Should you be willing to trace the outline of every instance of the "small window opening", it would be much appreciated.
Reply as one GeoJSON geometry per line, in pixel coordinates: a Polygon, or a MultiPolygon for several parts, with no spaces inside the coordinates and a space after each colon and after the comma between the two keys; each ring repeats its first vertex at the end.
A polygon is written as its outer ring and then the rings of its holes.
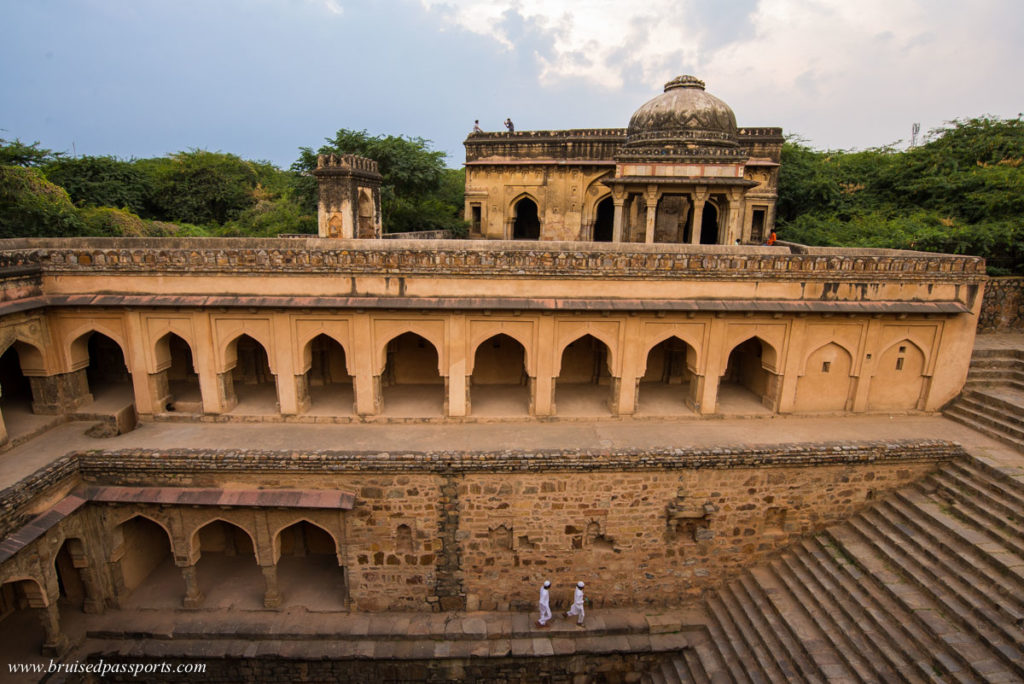
{"type": "Polygon", "coordinates": [[[824,361],[822,364],[822,372],[825,373],[829,373],[830,371],[830,366],[831,362],[829,361],[824,361]]]}
{"type": "Polygon", "coordinates": [[[896,370],[899,371],[903,370],[904,360],[904,358],[900,357],[902,358],[897,358],[896,363],[896,370]]]}

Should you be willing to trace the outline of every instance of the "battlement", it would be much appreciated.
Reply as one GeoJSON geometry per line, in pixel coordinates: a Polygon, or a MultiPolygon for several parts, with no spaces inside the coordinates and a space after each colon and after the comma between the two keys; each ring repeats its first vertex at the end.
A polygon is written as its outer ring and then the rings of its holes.
{"type": "Polygon", "coordinates": [[[340,169],[375,174],[379,173],[377,162],[371,159],[351,154],[340,155],[328,154],[322,154],[317,156],[317,170],[328,169],[340,169]]]}

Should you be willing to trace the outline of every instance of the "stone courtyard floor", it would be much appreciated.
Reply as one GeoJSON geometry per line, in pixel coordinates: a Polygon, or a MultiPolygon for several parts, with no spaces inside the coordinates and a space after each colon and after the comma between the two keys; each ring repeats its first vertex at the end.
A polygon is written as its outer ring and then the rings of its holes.
{"type": "Polygon", "coordinates": [[[940,415],[877,415],[810,417],[779,416],[674,420],[617,419],[555,422],[533,421],[489,423],[365,424],[217,423],[143,422],[135,431],[112,438],[92,438],[85,435],[92,422],[62,423],[26,443],[0,454],[0,490],[7,487],[73,450],[158,449],[189,448],[201,449],[328,450],[381,452],[392,451],[471,451],[569,449],[683,448],[744,445],[748,446],[806,442],[920,439],[944,439],[958,442],[975,456],[996,464],[1017,464],[1024,458],[1011,448],[940,415]]]}

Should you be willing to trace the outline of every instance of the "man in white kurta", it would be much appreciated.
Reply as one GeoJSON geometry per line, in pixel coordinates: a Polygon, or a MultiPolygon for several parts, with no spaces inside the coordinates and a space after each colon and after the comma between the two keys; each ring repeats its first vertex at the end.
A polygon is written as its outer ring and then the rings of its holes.
{"type": "Polygon", "coordinates": [[[545,581],[540,590],[539,605],[540,618],[537,622],[537,626],[542,628],[547,627],[547,622],[551,619],[552,615],[549,603],[550,599],[549,594],[550,581],[545,581]]]}
{"type": "Polygon", "coordinates": [[[583,627],[585,614],[584,611],[584,582],[579,581],[575,589],[572,605],[567,613],[565,613],[565,617],[578,616],[577,625],[583,627]]]}

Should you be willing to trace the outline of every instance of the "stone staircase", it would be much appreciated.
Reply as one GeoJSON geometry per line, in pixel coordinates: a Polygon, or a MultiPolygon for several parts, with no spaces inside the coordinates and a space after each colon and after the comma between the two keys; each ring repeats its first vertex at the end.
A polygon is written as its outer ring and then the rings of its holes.
{"type": "Polygon", "coordinates": [[[1024,682],[1024,472],[1019,479],[971,458],[948,463],[916,485],[895,492],[850,519],[791,546],[769,562],[748,570],[703,602],[706,639],[689,639],[692,646],[643,677],[647,682],[925,682],[1024,682]]]}
{"type": "Polygon", "coordinates": [[[960,396],[943,409],[944,415],[984,434],[1008,444],[1018,450],[1024,451],[1024,349],[981,346],[974,349],[966,384],[960,396]]]}

